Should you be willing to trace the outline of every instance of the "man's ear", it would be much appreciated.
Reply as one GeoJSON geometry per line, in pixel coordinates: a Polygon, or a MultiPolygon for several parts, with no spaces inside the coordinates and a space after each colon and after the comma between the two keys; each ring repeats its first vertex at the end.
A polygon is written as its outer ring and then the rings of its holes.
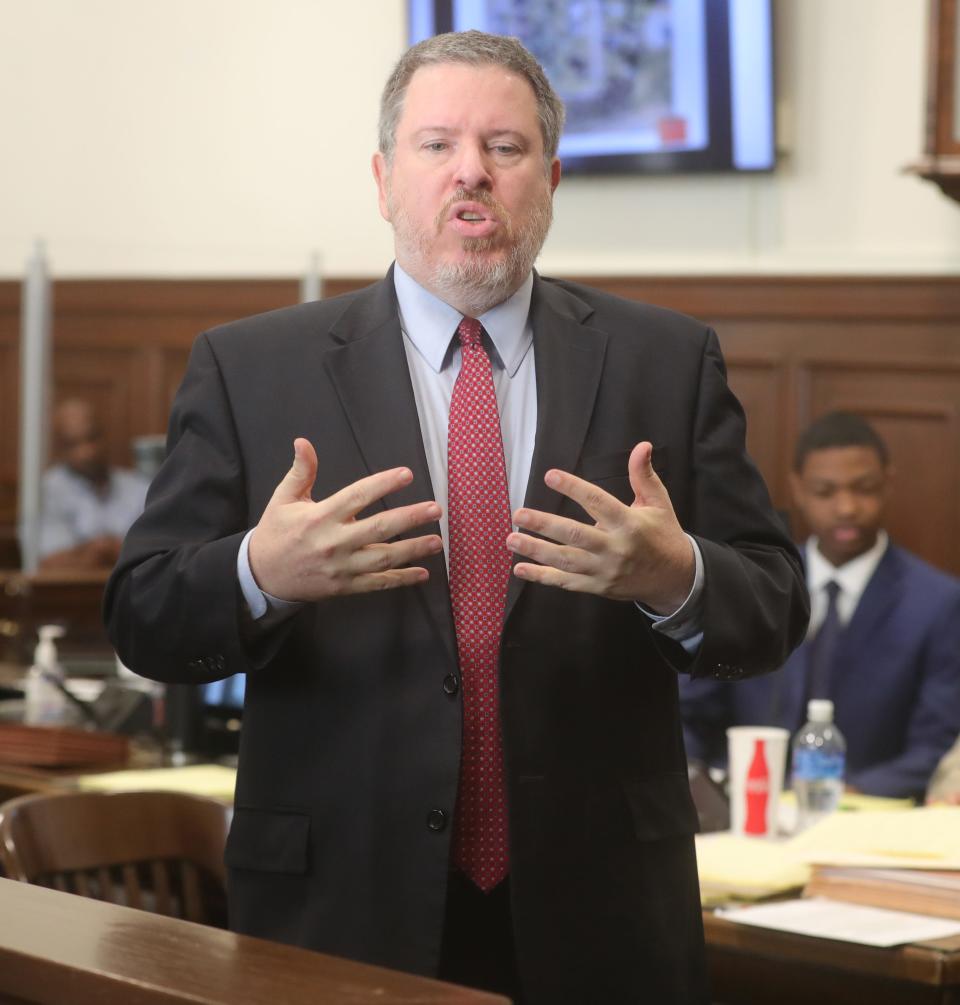
{"type": "Polygon", "coordinates": [[[377,151],[373,156],[371,166],[378,190],[378,201],[381,215],[387,222],[392,222],[389,208],[388,191],[388,166],[386,160],[381,152],[377,151]]]}
{"type": "Polygon", "coordinates": [[[792,470],[789,473],[789,483],[794,507],[801,508],[802,484],[800,476],[796,471],[792,470]]]}
{"type": "Polygon", "coordinates": [[[559,184],[561,177],[561,163],[559,157],[554,157],[550,169],[550,174],[551,192],[554,192],[559,184]]]}

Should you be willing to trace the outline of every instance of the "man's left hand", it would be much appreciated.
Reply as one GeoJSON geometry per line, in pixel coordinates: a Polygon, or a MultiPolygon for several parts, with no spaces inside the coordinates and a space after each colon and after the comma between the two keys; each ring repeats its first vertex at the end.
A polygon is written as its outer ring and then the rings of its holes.
{"type": "Polygon", "coordinates": [[[514,574],[522,579],[564,589],[641,603],[659,614],[672,614],[683,604],[693,585],[696,567],[693,546],[680,527],[666,489],[652,467],[652,445],[647,441],[637,444],[629,457],[628,474],[635,498],[629,507],[586,480],[556,469],[546,472],[545,483],[577,503],[597,522],[593,525],[527,508],[516,510],[513,522],[520,528],[541,535],[541,539],[516,531],[507,536],[508,549],[539,564],[520,562],[514,566],[514,574]]]}

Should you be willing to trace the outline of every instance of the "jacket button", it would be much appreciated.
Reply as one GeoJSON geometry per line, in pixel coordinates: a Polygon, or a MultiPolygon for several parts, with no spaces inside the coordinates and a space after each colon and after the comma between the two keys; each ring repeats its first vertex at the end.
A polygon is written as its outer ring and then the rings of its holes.
{"type": "Polygon", "coordinates": [[[459,681],[456,675],[452,674],[448,674],[443,681],[443,689],[446,694],[451,695],[455,695],[459,689],[459,681]]]}
{"type": "Polygon", "coordinates": [[[430,810],[427,815],[427,825],[429,829],[435,832],[441,832],[446,828],[447,822],[447,815],[443,810],[434,808],[430,810]]]}

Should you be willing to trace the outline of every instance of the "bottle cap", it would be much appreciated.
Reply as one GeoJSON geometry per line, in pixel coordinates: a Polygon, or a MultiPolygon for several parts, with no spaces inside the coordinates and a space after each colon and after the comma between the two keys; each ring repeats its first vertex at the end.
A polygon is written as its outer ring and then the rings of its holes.
{"type": "Polygon", "coordinates": [[[820,722],[832,722],[834,715],[834,704],[832,700],[826,699],[811,699],[808,703],[807,715],[809,721],[820,722]]]}

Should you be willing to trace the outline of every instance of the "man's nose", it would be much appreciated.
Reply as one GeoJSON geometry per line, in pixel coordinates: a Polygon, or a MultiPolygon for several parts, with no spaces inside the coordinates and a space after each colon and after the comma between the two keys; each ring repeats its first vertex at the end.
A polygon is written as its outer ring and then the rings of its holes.
{"type": "Polygon", "coordinates": [[[455,182],[460,187],[476,190],[480,189],[489,190],[492,184],[492,177],[487,152],[482,146],[463,144],[459,150],[459,155],[455,168],[455,182]]]}
{"type": "Polygon", "coordinates": [[[857,499],[855,493],[843,491],[838,493],[835,498],[835,509],[838,514],[845,516],[850,516],[855,514],[858,509],[857,499]]]}

